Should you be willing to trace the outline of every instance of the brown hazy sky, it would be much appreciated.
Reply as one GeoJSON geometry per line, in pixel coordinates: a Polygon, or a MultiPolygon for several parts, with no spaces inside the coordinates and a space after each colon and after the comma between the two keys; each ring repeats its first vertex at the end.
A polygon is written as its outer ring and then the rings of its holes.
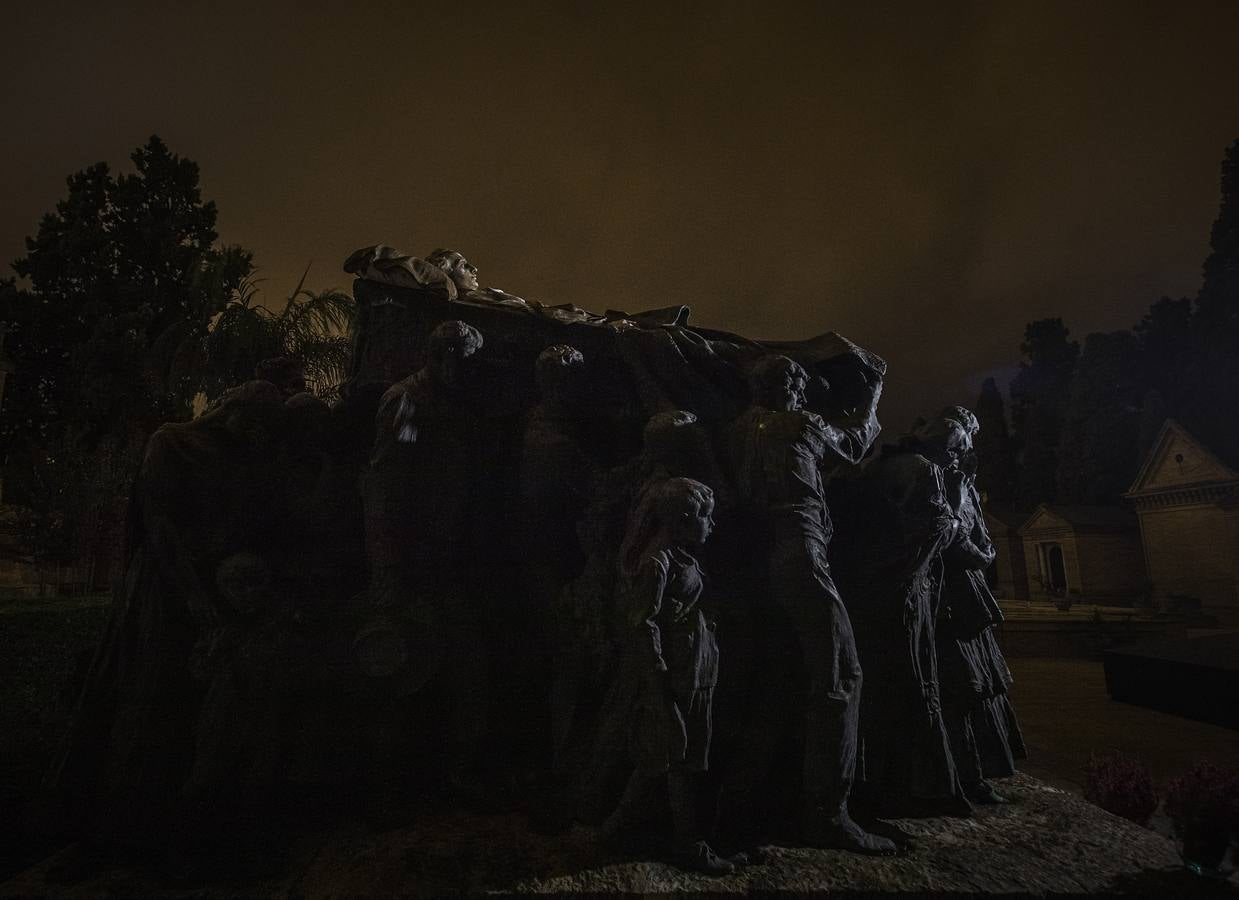
{"type": "Polygon", "coordinates": [[[127,170],[127,154],[154,132],[201,165],[204,196],[218,202],[221,238],[254,249],[271,304],[287,293],[308,261],[311,288],[349,285],[339,263],[354,248],[383,241],[414,253],[456,246],[480,267],[482,282],[532,299],[634,310],[688,301],[697,322],[758,337],[793,338],[836,329],[888,358],[891,367],[883,420],[895,432],[915,413],[974,398],[981,378],[1015,363],[1024,322],[1061,314],[1076,335],[1131,325],[1157,296],[1195,293],[1217,202],[1219,161],[1239,130],[1239,2],[736,3],[248,3],[216,2],[3,5],[4,57],[0,104],[9,126],[0,153],[0,259],[11,261],[64,190],[66,175],[100,159],[127,170]]]}

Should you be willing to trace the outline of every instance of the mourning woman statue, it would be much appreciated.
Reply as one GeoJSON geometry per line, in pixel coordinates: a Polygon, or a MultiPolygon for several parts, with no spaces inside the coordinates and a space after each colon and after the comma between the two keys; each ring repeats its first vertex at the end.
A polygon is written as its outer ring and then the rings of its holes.
{"type": "Polygon", "coordinates": [[[90,669],[65,748],[52,773],[53,785],[73,807],[77,826],[102,839],[147,847],[166,845],[172,824],[184,820],[183,790],[194,760],[195,732],[206,689],[199,679],[200,663],[232,611],[216,590],[216,569],[223,560],[241,551],[262,552],[283,519],[280,481],[275,466],[286,412],[280,390],[268,381],[252,381],[230,391],[217,408],[190,422],[165,424],[150,437],[131,496],[125,574],[115,594],[110,621],[90,669]]]}
{"type": "MultiPolygon", "coordinates": [[[[407,625],[405,643],[422,649],[394,655],[392,668],[415,667],[416,675],[391,672],[409,693],[429,682],[428,695],[444,699],[447,718],[445,739],[439,743],[449,770],[446,777],[463,793],[476,794],[477,785],[469,773],[486,723],[486,645],[479,635],[481,604],[477,560],[483,546],[478,505],[479,427],[468,373],[484,340],[475,327],[454,319],[438,325],[428,336],[424,368],[391,386],[381,399],[376,419],[376,438],[370,465],[363,478],[366,547],[371,569],[369,593],[372,604],[392,621],[407,625]]],[[[370,625],[358,635],[358,648],[392,642],[391,634],[370,625]]]]}
{"type": "Polygon", "coordinates": [[[535,361],[535,377],[541,398],[526,419],[521,449],[519,485],[521,502],[520,512],[527,568],[540,570],[533,579],[538,582],[543,608],[551,603],[564,583],[579,574],[583,561],[574,527],[592,496],[600,473],[598,463],[586,450],[587,440],[581,428],[589,413],[585,361],[580,351],[563,343],[544,348],[535,361]]]}
{"type": "Polygon", "coordinates": [[[535,378],[541,398],[525,419],[519,462],[519,504],[512,544],[520,556],[523,583],[495,614],[505,639],[496,646],[495,662],[507,675],[496,687],[496,699],[513,745],[512,755],[527,764],[536,759],[538,768],[546,765],[565,740],[572,723],[581,664],[593,648],[582,646],[575,616],[559,601],[565,585],[579,577],[586,561],[575,528],[593,496],[600,470],[581,424],[588,419],[590,401],[584,355],[567,344],[556,344],[543,349],[535,361],[535,378]]]}
{"type": "MultiPolygon", "coordinates": [[[[1013,680],[994,631],[1004,616],[989,587],[985,573],[997,554],[985,525],[980,497],[975,482],[976,454],[970,445],[960,465],[964,475],[959,508],[960,527],[956,538],[944,553],[944,578],[937,630],[937,643],[943,714],[961,784],[969,800],[978,803],[1000,803],[1006,801],[986,779],[1014,775],[1015,760],[1026,757],[1023,739],[1007,692],[1013,680]]],[[[979,422],[969,410],[952,406],[941,414],[962,424],[972,438],[979,430],[979,422]]]]}
{"type": "Polygon", "coordinates": [[[963,478],[957,463],[968,447],[968,437],[960,423],[939,417],[896,445],[883,448],[883,455],[869,466],[855,489],[851,509],[852,529],[840,546],[839,560],[866,679],[867,700],[861,711],[864,771],[863,796],[883,812],[908,815],[965,814],[970,809],[958,781],[943,720],[939,689],[935,629],[942,576],[942,554],[956,536],[958,499],[963,478]]]}
{"type": "Polygon", "coordinates": [[[290,605],[281,593],[266,559],[251,552],[239,552],[220,562],[215,574],[215,585],[222,604],[220,622],[203,654],[197,673],[208,685],[197,724],[194,763],[183,792],[195,816],[205,823],[230,832],[244,833],[244,825],[260,820],[263,804],[270,799],[278,778],[285,733],[289,730],[285,717],[296,676],[290,645],[295,640],[290,605]]]}
{"type": "Polygon", "coordinates": [[[658,780],[665,775],[671,810],[672,859],[680,866],[712,875],[733,872],[734,865],[719,858],[701,837],[696,815],[696,776],[707,769],[710,751],[712,694],[717,680],[718,654],[716,642],[699,605],[703,586],[702,573],[691,551],[705,542],[712,530],[713,494],[707,486],[687,478],[668,478],[646,490],[621,548],[617,613],[623,627],[617,681],[607,703],[607,714],[624,720],[633,771],[616,808],[602,825],[603,838],[612,838],[633,824],[634,814],[658,780]]]}
{"type": "Polygon", "coordinates": [[[478,424],[467,395],[467,373],[483,340],[476,328],[456,320],[438,325],[427,338],[426,363],[422,369],[391,386],[381,398],[376,418],[376,441],[364,483],[367,547],[372,566],[371,594],[376,606],[397,606],[410,599],[415,587],[428,588],[440,575],[449,581],[457,574],[450,564],[467,556],[466,540],[470,535],[478,424]]]}

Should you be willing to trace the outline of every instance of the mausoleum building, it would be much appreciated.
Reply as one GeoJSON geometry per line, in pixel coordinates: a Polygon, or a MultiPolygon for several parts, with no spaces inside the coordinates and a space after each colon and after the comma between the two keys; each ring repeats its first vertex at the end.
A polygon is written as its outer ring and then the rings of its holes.
{"type": "Polygon", "coordinates": [[[1030,599],[1035,602],[1067,598],[1110,605],[1133,605],[1147,586],[1138,522],[1133,511],[1119,507],[1051,505],[1042,503],[1018,530],[1023,542],[1030,599]]]}
{"type": "Polygon", "coordinates": [[[1217,617],[1220,624],[1239,624],[1239,471],[1221,460],[1174,419],[1165,421],[1125,499],[1130,501],[1138,518],[1144,557],[1155,603],[1162,608],[1199,608],[1217,617]]]}

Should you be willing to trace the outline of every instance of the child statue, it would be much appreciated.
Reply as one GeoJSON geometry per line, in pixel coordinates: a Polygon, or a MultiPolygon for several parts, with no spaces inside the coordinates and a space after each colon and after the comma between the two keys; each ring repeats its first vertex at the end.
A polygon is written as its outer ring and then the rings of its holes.
{"type": "Polygon", "coordinates": [[[691,550],[703,544],[713,530],[714,493],[703,483],[676,476],[648,485],[641,495],[621,547],[616,597],[621,659],[616,683],[608,700],[608,714],[625,719],[629,751],[634,768],[618,805],[601,827],[604,838],[612,838],[631,822],[634,810],[664,774],[670,799],[673,861],[686,869],[717,875],[733,872],[735,865],[718,857],[701,836],[696,819],[696,776],[707,769],[711,734],[712,695],[717,680],[718,652],[714,636],[699,605],[704,578],[691,550]]]}

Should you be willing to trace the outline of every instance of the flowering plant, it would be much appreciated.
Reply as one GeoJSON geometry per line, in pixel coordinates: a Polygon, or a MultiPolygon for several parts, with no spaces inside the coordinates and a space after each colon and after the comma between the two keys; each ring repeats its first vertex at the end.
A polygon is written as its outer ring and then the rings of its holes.
{"type": "Polygon", "coordinates": [[[1158,798],[1149,768],[1143,761],[1115,750],[1104,754],[1092,754],[1085,768],[1085,780],[1084,795],[1087,800],[1108,811],[1141,825],[1146,825],[1157,806],[1158,798]]]}
{"type": "Polygon", "coordinates": [[[1189,772],[1169,781],[1166,793],[1166,812],[1180,834],[1191,825],[1206,825],[1225,830],[1239,829],[1239,770],[1224,768],[1202,760],[1192,767],[1189,772]]]}
{"type": "Polygon", "coordinates": [[[1215,871],[1223,860],[1232,836],[1239,833],[1239,770],[1225,768],[1201,760],[1185,774],[1171,780],[1167,786],[1165,809],[1182,843],[1182,853],[1190,868],[1196,871],[1215,871]]]}

